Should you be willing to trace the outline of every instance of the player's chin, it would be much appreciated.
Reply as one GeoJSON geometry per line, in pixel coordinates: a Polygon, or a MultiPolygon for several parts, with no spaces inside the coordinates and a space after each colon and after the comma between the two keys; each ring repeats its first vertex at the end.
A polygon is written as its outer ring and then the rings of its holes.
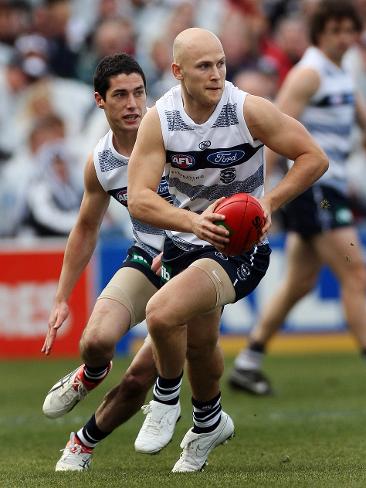
{"type": "Polygon", "coordinates": [[[215,90],[211,89],[209,90],[207,90],[207,94],[208,98],[211,102],[217,103],[221,98],[222,94],[222,90],[220,89],[215,90]]]}
{"type": "Polygon", "coordinates": [[[123,130],[128,131],[128,130],[132,131],[136,131],[139,127],[141,119],[137,119],[132,122],[123,122],[122,125],[123,130]]]}

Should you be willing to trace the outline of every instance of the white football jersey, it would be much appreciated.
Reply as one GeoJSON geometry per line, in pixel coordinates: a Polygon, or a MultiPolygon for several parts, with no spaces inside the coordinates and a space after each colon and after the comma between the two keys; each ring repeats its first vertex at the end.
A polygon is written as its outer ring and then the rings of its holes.
{"type": "MultiPolygon", "coordinates": [[[[93,158],[95,168],[98,179],[103,189],[124,206],[128,209],[127,192],[127,171],[129,158],[122,155],[117,152],[113,145],[113,134],[110,129],[107,134],[101,138],[94,149],[93,158]]],[[[133,233],[135,244],[145,250],[149,255],[154,256],[160,252],[163,246],[165,235],[164,231],[135,219],[130,216],[133,229],[133,233]]],[[[158,188],[158,194],[171,203],[171,199],[168,190],[168,185],[165,177],[163,177],[158,188]]]]}
{"type": "MultiPolygon", "coordinates": [[[[166,174],[172,201],[175,206],[199,213],[203,211],[214,201],[221,197],[226,197],[241,192],[249,193],[258,198],[263,197],[264,187],[264,154],[262,142],[252,138],[243,116],[243,106],[247,94],[230,83],[226,81],[222,98],[209,118],[204,124],[196,124],[184,110],[180,85],[174,87],[156,102],[156,106],[160,119],[162,132],[166,153],[166,174]]],[[[187,249],[196,245],[208,245],[193,234],[171,231],[167,233],[180,248],[187,249]]]]}
{"type": "Polygon", "coordinates": [[[335,188],[342,192],[346,192],[347,186],[346,161],[351,150],[351,133],[355,118],[355,108],[354,85],[351,76],[342,68],[337,66],[330,60],[316,47],[309,47],[297,66],[310,68],[316,70],[320,77],[320,86],[307,105],[300,119],[303,124],[326,153],[329,159],[329,170],[314,184],[324,184],[335,188]]]}

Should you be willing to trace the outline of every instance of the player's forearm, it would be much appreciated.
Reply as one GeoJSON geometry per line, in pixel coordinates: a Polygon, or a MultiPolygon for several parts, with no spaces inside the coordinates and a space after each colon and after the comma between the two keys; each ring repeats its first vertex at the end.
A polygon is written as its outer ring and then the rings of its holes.
{"type": "Polygon", "coordinates": [[[305,191],[319,179],[324,174],[328,167],[328,160],[324,153],[322,152],[318,154],[305,154],[300,156],[289,171],[284,177],[279,184],[274,187],[265,197],[270,204],[272,212],[276,210],[285,204],[292,200],[305,191]]]}
{"type": "Polygon", "coordinates": [[[98,230],[76,225],[71,232],[66,246],[63,263],[56,295],[56,301],[67,301],[69,298],[77,282],[85,268],[89,262],[94,251],[96,245],[98,234],[98,230]]]}
{"type": "Polygon", "coordinates": [[[193,221],[197,214],[186,210],[175,207],[151,190],[145,190],[138,192],[138,196],[133,194],[129,194],[128,203],[129,211],[133,217],[141,221],[162,229],[169,230],[173,230],[191,233],[193,228],[193,221]]]}

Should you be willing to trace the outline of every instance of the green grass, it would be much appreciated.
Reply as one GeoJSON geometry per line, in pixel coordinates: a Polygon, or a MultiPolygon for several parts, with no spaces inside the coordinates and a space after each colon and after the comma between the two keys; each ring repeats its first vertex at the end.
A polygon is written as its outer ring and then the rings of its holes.
{"type": "MultiPolygon", "coordinates": [[[[210,456],[209,463],[204,472],[191,474],[171,474],[170,470],[180,453],[179,442],[191,424],[190,396],[186,383],[182,392],[183,416],[177,427],[173,442],[162,452],[156,456],[137,455],[133,449],[133,442],[143,418],[140,413],[117,430],[97,447],[90,472],[83,473],[54,473],[54,466],[71,430],[77,430],[89,418],[106,390],[119,380],[128,360],[117,360],[106,382],[68,415],[55,421],[47,419],[41,414],[41,407],[46,390],[61,376],[78,364],[70,361],[16,362],[1,362],[2,380],[0,386],[0,488],[85,487],[165,487],[261,487],[366,487],[366,399],[365,390],[366,364],[355,354],[331,354],[299,356],[271,356],[266,363],[266,370],[271,374],[276,392],[275,396],[267,398],[255,398],[229,389],[223,380],[223,407],[232,417],[236,426],[236,437],[226,445],[218,448],[210,456]]],[[[228,373],[231,363],[229,359],[226,369],[228,373]]]]}

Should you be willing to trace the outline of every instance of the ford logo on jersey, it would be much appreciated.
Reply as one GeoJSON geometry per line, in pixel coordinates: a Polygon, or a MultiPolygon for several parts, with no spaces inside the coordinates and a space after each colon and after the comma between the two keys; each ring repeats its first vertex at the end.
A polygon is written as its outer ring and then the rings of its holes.
{"type": "Polygon", "coordinates": [[[165,176],[161,181],[158,188],[158,192],[159,194],[166,193],[169,191],[169,188],[167,180],[166,181],[165,176]]]}
{"type": "Polygon", "coordinates": [[[244,154],[245,154],[244,151],[240,150],[234,150],[232,151],[222,151],[216,152],[211,154],[207,157],[210,162],[216,165],[223,166],[229,165],[238,161],[243,158],[244,154]]]}
{"type": "Polygon", "coordinates": [[[174,166],[184,169],[190,168],[195,165],[195,159],[191,156],[187,154],[175,154],[172,158],[172,162],[174,166]]]}

